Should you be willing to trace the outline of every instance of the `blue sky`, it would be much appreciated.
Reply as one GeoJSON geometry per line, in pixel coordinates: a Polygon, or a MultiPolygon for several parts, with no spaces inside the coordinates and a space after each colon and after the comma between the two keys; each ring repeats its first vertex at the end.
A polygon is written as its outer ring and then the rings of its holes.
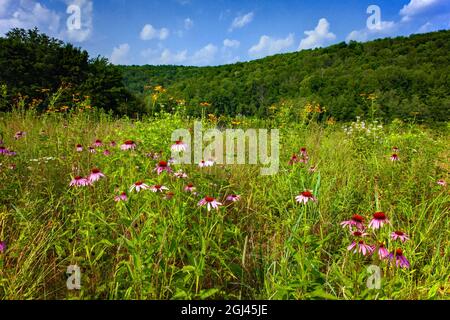
{"type": "Polygon", "coordinates": [[[274,54],[327,46],[338,42],[354,40],[365,41],[377,38],[427,32],[443,29],[450,29],[450,0],[343,0],[337,1],[313,0],[243,0],[237,1],[211,0],[5,0],[0,0],[0,36],[13,27],[31,28],[36,26],[43,32],[88,50],[91,56],[103,55],[115,64],[136,64],[217,65],[250,60],[274,54]],[[367,12],[370,5],[378,5],[380,16],[376,8],[367,12]],[[76,11],[66,11],[74,6],[79,9],[79,17],[76,11]],[[66,25],[69,18],[72,25],[71,29],[66,25]],[[81,22],[77,27],[74,21],[81,22]]]}

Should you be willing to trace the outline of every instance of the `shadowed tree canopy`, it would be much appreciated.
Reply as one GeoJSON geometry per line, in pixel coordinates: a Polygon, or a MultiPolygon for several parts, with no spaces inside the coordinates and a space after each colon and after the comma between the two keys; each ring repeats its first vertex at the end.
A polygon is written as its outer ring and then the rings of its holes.
{"type": "Polygon", "coordinates": [[[342,43],[325,48],[277,55],[250,62],[214,67],[150,66],[121,66],[126,86],[135,94],[142,94],[145,86],[163,85],[167,89],[169,94],[179,99],[185,99],[188,105],[194,105],[201,101],[211,102],[213,107],[210,111],[219,114],[237,114],[266,116],[271,105],[285,99],[297,99],[302,101],[317,102],[325,106],[331,115],[339,120],[354,120],[356,116],[363,116],[369,113],[367,104],[361,94],[375,93],[377,96],[378,112],[377,116],[389,120],[395,118],[434,121],[443,121],[450,120],[450,30],[406,37],[390,38],[363,43],[354,42],[342,43]]]}
{"type": "Polygon", "coordinates": [[[51,93],[57,92],[59,88],[63,88],[57,104],[70,105],[73,101],[73,96],[84,97],[89,96],[93,106],[117,112],[126,112],[129,104],[133,102],[132,96],[124,86],[122,80],[122,75],[118,68],[108,63],[107,59],[99,57],[91,60],[87,52],[72,45],[50,37],[35,30],[12,29],[4,38],[0,38],[0,84],[6,85],[9,101],[14,100],[19,94],[28,97],[27,102],[33,99],[42,100],[38,107],[44,110],[48,105],[51,93]]]}

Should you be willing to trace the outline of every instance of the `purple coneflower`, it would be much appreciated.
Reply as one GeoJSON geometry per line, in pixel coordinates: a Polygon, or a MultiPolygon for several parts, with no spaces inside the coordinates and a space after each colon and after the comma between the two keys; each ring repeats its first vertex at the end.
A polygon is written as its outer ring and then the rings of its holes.
{"type": "Polygon", "coordinates": [[[0,242],[0,253],[4,253],[5,249],[6,251],[6,246],[5,242],[1,241],[0,242]]]}
{"type": "Polygon", "coordinates": [[[184,179],[188,178],[188,175],[181,170],[177,171],[179,172],[174,173],[174,175],[175,177],[180,179],[184,179]]]}
{"type": "Polygon", "coordinates": [[[299,162],[299,159],[297,155],[295,154],[294,153],[290,159],[289,164],[290,165],[294,165],[294,164],[299,162]]]}
{"type": "Polygon", "coordinates": [[[405,242],[410,239],[409,238],[404,232],[400,231],[396,231],[392,233],[391,232],[391,236],[392,240],[398,240],[398,238],[401,242],[405,242]]]}
{"type": "Polygon", "coordinates": [[[130,187],[130,192],[133,192],[131,191],[136,190],[136,192],[140,192],[142,190],[146,190],[151,188],[148,185],[141,181],[138,181],[130,187]]]}
{"type": "Polygon", "coordinates": [[[70,185],[71,187],[75,186],[76,187],[81,187],[90,186],[91,184],[91,182],[87,179],[80,176],[76,176],[71,182],[70,185]]]}
{"type": "Polygon", "coordinates": [[[190,183],[183,189],[187,192],[192,192],[196,190],[196,187],[191,183],[190,183]]]}
{"type": "Polygon", "coordinates": [[[99,148],[97,147],[101,147],[103,146],[103,142],[101,140],[97,139],[94,143],[93,146],[99,148]]]}
{"type": "Polygon", "coordinates": [[[175,152],[184,152],[186,151],[188,146],[183,141],[179,140],[178,140],[171,146],[171,150],[175,152]]]}
{"type": "Polygon", "coordinates": [[[124,202],[128,200],[128,198],[126,192],[123,192],[119,195],[115,196],[114,200],[117,202],[119,202],[124,201],[124,202]]]}
{"type": "Polygon", "coordinates": [[[211,209],[212,208],[218,210],[218,207],[222,205],[222,203],[218,202],[215,198],[207,196],[208,197],[203,198],[198,204],[198,206],[204,206],[206,205],[209,212],[211,209]]]}
{"type": "Polygon", "coordinates": [[[236,202],[240,201],[241,197],[242,196],[238,195],[232,194],[234,195],[230,195],[225,199],[228,201],[236,202]]]}
{"type": "Polygon", "coordinates": [[[396,262],[396,266],[402,268],[408,268],[410,267],[410,263],[409,262],[403,254],[403,253],[402,249],[398,249],[394,252],[390,253],[389,258],[392,261],[395,257],[396,262]]]}
{"type": "Polygon", "coordinates": [[[214,161],[212,160],[204,161],[203,159],[201,162],[200,160],[199,167],[201,168],[210,167],[214,166],[214,161]]]}
{"type": "Polygon", "coordinates": [[[352,244],[347,247],[347,250],[350,251],[354,249],[353,253],[362,253],[364,256],[369,254],[373,253],[373,247],[364,243],[365,242],[361,240],[357,242],[353,240],[352,244]]]}
{"type": "Polygon", "coordinates": [[[160,161],[154,171],[156,171],[158,175],[165,171],[169,173],[173,171],[172,170],[169,165],[168,162],[164,161],[160,161]]]}
{"type": "Polygon", "coordinates": [[[371,228],[374,230],[380,229],[384,224],[388,224],[390,223],[385,213],[381,212],[376,212],[373,216],[373,218],[369,224],[369,228],[371,228]]]}
{"type": "Polygon", "coordinates": [[[77,144],[76,147],[76,151],[78,152],[82,152],[83,150],[83,146],[81,144],[77,144]]]}
{"type": "Polygon", "coordinates": [[[395,146],[392,148],[392,150],[394,153],[398,153],[399,152],[399,148],[395,146]]]}
{"type": "Polygon", "coordinates": [[[6,148],[2,146],[0,146],[0,154],[7,155],[9,152],[10,151],[6,148]]]}
{"type": "Polygon", "coordinates": [[[129,150],[134,150],[136,147],[136,145],[134,141],[130,140],[126,141],[125,142],[120,148],[124,151],[129,150]]]}
{"type": "Polygon", "coordinates": [[[17,141],[18,140],[22,138],[26,135],[26,132],[20,131],[16,133],[14,137],[17,141]]]}
{"type": "Polygon", "coordinates": [[[308,190],[310,191],[305,191],[303,192],[295,198],[298,203],[300,203],[307,204],[309,201],[316,202],[317,200],[314,196],[312,192],[312,191],[308,190]]]}
{"type": "Polygon", "coordinates": [[[97,181],[106,176],[99,170],[100,169],[95,168],[93,169],[92,169],[91,173],[88,178],[89,182],[92,183],[97,181]]]}
{"type": "Polygon", "coordinates": [[[308,153],[306,148],[304,147],[300,149],[300,153],[303,157],[307,158],[308,157],[308,153]]]}
{"type": "Polygon", "coordinates": [[[381,260],[385,259],[389,257],[389,252],[386,248],[384,244],[385,243],[380,243],[377,251],[378,255],[381,260]]]}
{"type": "Polygon", "coordinates": [[[103,153],[104,156],[110,156],[111,155],[111,151],[109,150],[105,150],[103,153]]]}
{"type": "Polygon", "coordinates": [[[164,198],[167,200],[169,200],[174,199],[172,198],[176,195],[172,192],[168,192],[165,196],[164,198]]]}
{"type": "Polygon", "coordinates": [[[309,168],[309,172],[311,173],[315,173],[317,170],[317,166],[313,166],[309,168]]]}
{"type": "Polygon", "coordinates": [[[437,181],[437,184],[441,186],[447,186],[447,182],[443,179],[441,179],[437,181]]]}
{"type": "Polygon", "coordinates": [[[340,224],[344,227],[348,226],[351,230],[352,225],[359,229],[362,230],[364,229],[364,224],[363,226],[364,220],[365,219],[361,216],[357,214],[354,214],[351,219],[346,221],[341,222],[340,224]]]}
{"type": "Polygon", "coordinates": [[[115,141],[111,141],[110,143],[110,147],[114,148],[115,146],[116,148],[117,144],[115,141]]]}
{"type": "Polygon", "coordinates": [[[96,152],[95,148],[91,147],[89,147],[89,152],[93,154],[97,153],[96,152]]]}
{"type": "Polygon", "coordinates": [[[399,156],[397,154],[393,154],[390,158],[391,161],[396,162],[394,161],[399,161],[399,156]]]}
{"type": "Polygon", "coordinates": [[[164,190],[168,191],[169,190],[166,186],[160,185],[155,185],[151,187],[151,191],[155,193],[160,192],[164,192],[164,190]]]}

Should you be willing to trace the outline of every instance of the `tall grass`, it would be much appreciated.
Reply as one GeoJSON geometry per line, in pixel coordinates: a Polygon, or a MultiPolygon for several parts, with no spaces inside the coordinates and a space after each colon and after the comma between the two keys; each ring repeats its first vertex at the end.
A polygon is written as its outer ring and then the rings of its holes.
{"type": "MultiPolygon", "coordinates": [[[[96,112],[65,116],[52,114],[39,116],[31,112],[14,112],[1,116],[0,130],[6,147],[17,152],[16,157],[0,156],[0,240],[5,242],[6,250],[0,254],[0,298],[5,299],[448,299],[450,291],[449,200],[448,188],[436,184],[438,179],[448,180],[448,130],[435,131],[415,125],[395,123],[370,134],[362,130],[346,134],[340,125],[329,125],[284,123],[281,132],[281,169],[276,176],[260,176],[256,166],[218,166],[202,170],[194,166],[174,166],[184,170],[190,176],[186,181],[166,174],[159,176],[153,171],[157,162],[146,153],[163,151],[163,159],[170,158],[171,132],[177,128],[192,128],[192,122],[175,116],[137,121],[118,119],[96,112]],[[389,231],[404,230],[412,239],[401,246],[411,265],[409,269],[396,268],[375,256],[362,256],[346,250],[353,238],[339,224],[357,212],[369,219],[375,211],[384,211],[392,222],[381,234],[391,250],[398,246],[389,239],[389,231]],[[174,194],[172,200],[151,192],[129,193],[129,202],[115,203],[114,196],[127,189],[138,180],[167,186],[174,194]],[[73,176],[87,175],[94,166],[100,168],[107,178],[88,188],[68,188],[73,176]],[[228,194],[241,194],[242,200],[209,212],[197,206],[200,196],[210,195],[223,202],[228,194]],[[113,140],[120,144],[129,139],[137,141],[137,151],[127,152],[106,145],[93,155],[85,149],[96,139],[101,139],[106,144],[113,140]],[[380,290],[367,289],[367,265],[379,265],[383,272],[382,286],[380,290]],[[81,291],[67,290],[67,267],[76,264],[82,268],[81,291]],[[288,165],[289,157],[301,147],[307,147],[310,157],[309,165],[288,165]],[[302,205],[295,202],[295,196],[305,190],[313,190],[319,202],[302,205]],[[182,191],[188,182],[194,182],[199,196],[182,191]],[[400,162],[390,162],[393,145],[399,148],[400,162]],[[25,130],[26,136],[15,141],[14,133],[25,130]],[[74,149],[79,142],[86,151],[79,153],[74,149]],[[108,148],[113,153],[107,157],[101,152],[108,148]],[[312,165],[318,166],[315,172],[308,171],[312,165]]],[[[261,120],[244,119],[242,127],[262,127],[271,125],[261,120]]]]}

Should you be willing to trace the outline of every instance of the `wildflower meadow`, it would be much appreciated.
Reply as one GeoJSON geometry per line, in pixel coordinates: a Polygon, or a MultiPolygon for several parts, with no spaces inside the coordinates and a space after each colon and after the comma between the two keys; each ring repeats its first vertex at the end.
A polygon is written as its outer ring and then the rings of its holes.
{"type": "Polygon", "coordinates": [[[264,120],[250,117],[230,118],[203,117],[197,120],[178,113],[162,113],[137,119],[117,117],[92,108],[38,114],[34,110],[17,109],[1,115],[0,128],[0,297],[7,299],[286,299],[448,299],[450,291],[449,242],[448,127],[431,127],[397,120],[388,125],[376,120],[361,120],[346,124],[317,120],[309,109],[301,121],[289,119],[281,113],[264,120]],[[227,129],[279,129],[279,170],[270,176],[260,174],[261,164],[219,164],[214,156],[189,164],[178,164],[173,155],[187,153],[192,146],[183,140],[172,140],[172,133],[180,128],[193,132],[195,121],[200,121],[204,130],[215,129],[225,133],[227,129]]]}

